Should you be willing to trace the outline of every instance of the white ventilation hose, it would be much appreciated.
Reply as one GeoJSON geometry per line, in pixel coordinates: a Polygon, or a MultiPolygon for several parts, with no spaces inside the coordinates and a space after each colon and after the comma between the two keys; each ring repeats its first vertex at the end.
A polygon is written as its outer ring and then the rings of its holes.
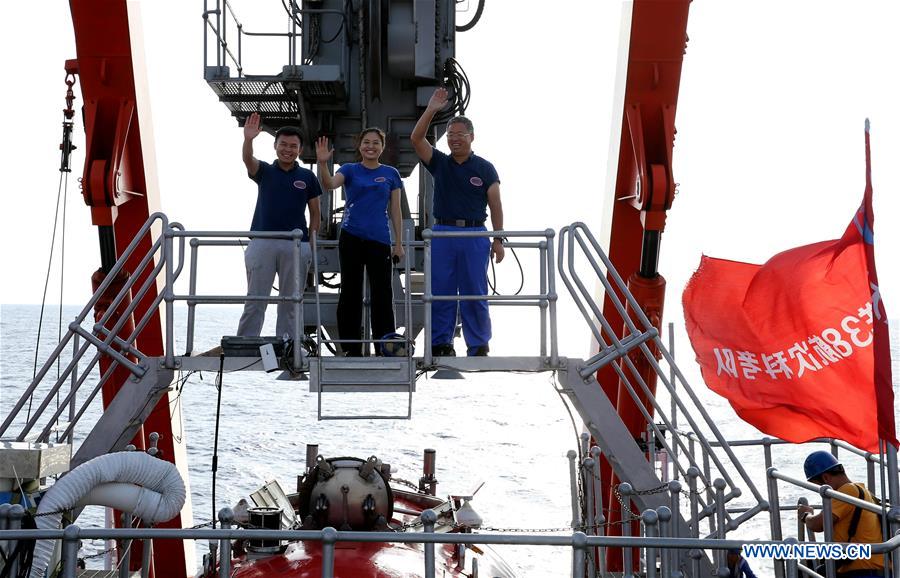
{"type": "MultiPolygon", "coordinates": [[[[171,463],[141,452],[118,452],[97,457],[82,464],[60,479],[44,494],[36,513],[36,525],[38,529],[59,529],[62,511],[85,505],[102,505],[132,513],[148,524],[169,520],[179,514],[185,502],[186,492],[184,483],[176,467],[171,463]],[[46,512],[57,512],[50,515],[40,515],[46,512]]],[[[55,544],[55,540],[40,540],[36,543],[30,578],[42,578],[51,558],[55,544]]]]}

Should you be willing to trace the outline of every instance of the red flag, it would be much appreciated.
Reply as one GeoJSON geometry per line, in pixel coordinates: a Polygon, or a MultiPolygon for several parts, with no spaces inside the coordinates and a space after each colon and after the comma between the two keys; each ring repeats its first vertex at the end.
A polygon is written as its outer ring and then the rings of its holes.
{"type": "Polygon", "coordinates": [[[864,450],[878,452],[879,438],[896,445],[887,316],[879,295],[874,256],[868,122],[866,134],[866,187],[863,201],[841,239],[786,250],[760,266],[704,256],[682,295],[687,330],[706,384],[714,391],[727,398],[740,417],[763,432],[798,444],[821,436],[842,439],[864,450]]]}

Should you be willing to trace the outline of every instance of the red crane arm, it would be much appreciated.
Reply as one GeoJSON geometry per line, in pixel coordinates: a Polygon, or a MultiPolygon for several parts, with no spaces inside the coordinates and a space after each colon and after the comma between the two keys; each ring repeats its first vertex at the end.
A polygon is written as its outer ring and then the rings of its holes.
{"type": "MultiPolygon", "coordinates": [[[[85,132],[85,161],[82,184],[85,203],[90,207],[92,219],[99,232],[102,265],[92,278],[95,290],[157,205],[155,183],[149,184],[144,159],[153,158],[142,146],[142,120],[138,112],[138,93],[144,83],[136,82],[129,5],[125,0],[70,0],[76,47],[77,59],[66,61],[66,72],[79,75],[82,94],[85,132]]],[[[139,448],[149,447],[147,435],[154,431],[161,435],[158,445],[162,457],[176,464],[187,482],[187,466],[182,446],[173,440],[169,396],[165,394],[133,442],[139,448]]],[[[159,311],[150,307],[157,294],[154,286],[138,306],[119,337],[126,338],[134,326],[134,320],[149,314],[153,318],[135,341],[138,350],[150,356],[161,356],[164,351],[162,325],[159,311]]],[[[193,574],[193,556],[180,541],[158,541],[154,546],[154,576],[178,577],[193,574]]],[[[120,366],[104,387],[102,395],[105,408],[131,374],[120,366]]],[[[95,315],[100,318],[128,278],[127,273],[115,281],[96,308],[95,315]]],[[[152,241],[145,238],[124,268],[133,272],[140,260],[151,249],[152,241]]],[[[163,526],[183,527],[191,526],[188,510],[163,526]]],[[[133,569],[139,568],[141,555],[132,551],[131,557],[133,569]]],[[[103,358],[100,371],[104,372],[110,367],[110,359],[103,358]]],[[[137,280],[135,287],[142,286],[143,278],[137,280]]]]}
{"type": "MultiPolygon", "coordinates": [[[[623,278],[628,280],[629,287],[645,314],[660,330],[665,294],[665,280],[657,271],[661,234],[665,225],[666,213],[672,206],[675,189],[672,162],[675,128],[674,122],[683,59],[687,41],[687,22],[690,0],[635,0],[633,6],[620,144],[608,249],[609,258],[623,278]]],[[[635,438],[640,437],[646,427],[638,407],[618,378],[614,368],[609,365],[598,372],[598,381],[635,438]]],[[[621,328],[618,337],[624,336],[624,322],[608,298],[604,302],[603,313],[613,328],[621,328]]],[[[655,390],[656,375],[642,357],[634,357],[634,362],[651,390],[655,390]]],[[[616,503],[610,489],[617,484],[608,465],[604,464],[603,478],[608,504],[616,503]]],[[[610,509],[610,529],[620,530],[618,510],[610,509]]],[[[613,555],[608,561],[610,570],[621,570],[621,559],[613,555]]]]}

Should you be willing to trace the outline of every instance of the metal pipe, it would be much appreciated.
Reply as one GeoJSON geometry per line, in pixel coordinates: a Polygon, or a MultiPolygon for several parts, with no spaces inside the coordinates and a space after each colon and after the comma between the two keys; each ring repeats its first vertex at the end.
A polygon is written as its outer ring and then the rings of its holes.
{"type": "MultiPolygon", "coordinates": [[[[197,292],[197,275],[199,250],[197,238],[193,238],[190,242],[191,252],[190,261],[191,259],[189,278],[189,296],[195,296],[197,292]]],[[[187,320],[187,329],[185,351],[185,355],[191,355],[193,351],[196,309],[197,302],[189,299],[187,302],[188,309],[187,320]]]]}
{"type": "Polygon", "coordinates": [[[432,496],[436,495],[436,489],[437,481],[435,476],[436,470],[436,450],[428,448],[424,450],[423,465],[423,475],[420,480],[419,489],[432,496]]]}
{"type": "MultiPolygon", "coordinates": [[[[79,346],[79,335],[73,336],[73,367],[71,375],[70,389],[69,394],[69,404],[68,422],[71,427],[74,420],[76,409],[76,398],[78,374],[78,363],[75,355],[79,346]]],[[[74,437],[74,429],[70,428],[68,435],[63,437],[68,444],[72,444],[74,437]]]]}
{"type": "Polygon", "coordinates": [[[413,354],[413,341],[414,333],[412,328],[413,324],[412,317],[412,293],[411,272],[410,263],[413,257],[413,253],[410,247],[409,231],[406,227],[402,227],[405,259],[404,260],[404,300],[405,328],[404,335],[407,340],[406,350],[408,361],[408,377],[409,389],[407,399],[408,406],[406,411],[410,418],[412,414],[412,409],[413,389],[416,381],[415,372],[415,365],[412,360],[413,354]]]}
{"type": "MultiPolygon", "coordinates": [[[[724,479],[718,478],[713,481],[713,485],[715,489],[715,516],[718,528],[718,537],[722,539],[726,538],[725,506],[724,499],[724,490],[726,485],[724,479]]],[[[717,566],[720,570],[727,569],[727,563],[725,553],[722,549],[715,549],[715,555],[717,566]]]]}
{"type": "MultiPolygon", "coordinates": [[[[895,537],[900,529],[900,499],[900,483],[896,474],[898,467],[897,449],[890,443],[882,442],[886,450],[887,466],[889,474],[887,477],[888,483],[888,494],[891,506],[889,518],[890,537],[895,537]]],[[[900,550],[894,549],[891,553],[891,558],[895,574],[900,566],[900,550]]]]}
{"type": "MultiPolygon", "coordinates": [[[[424,567],[425,578],[435,578],[435,548],[433,542],[424,544],[424,555],[425,569],[424,567]]],[[[421,513],[421,519],[423,523],[425,533],[428,534],[434,533],[434,529],[437,518],[437,514],[432,509],[428,509],[421,513]]]]}
{"type": "Polygon", "coordinates": [[[299,372],[302,368],[302,344],[305,328],[303,317],[303,297],[305,286],[305,275],[302,279],[300,274],[302,259],[301,260],[302,246],[302,232],[296,228],[293,232],[294,291],[291,296],[293,301],[292,305],[294,316],[293,356],[292,361],[294,371],[299,372]]]}
{"type": "Polygon", "coordinates": [[[306,444],[306,474],[313,470],[316,466],[319,453],[319,448],[318,444],[306,444]]]}
{"type": "Polygon", "coordinates": [[[77,555],[80,543],[79,536],[80,528],[74,524],[65,528],[63,536],[62,557],[64,576],[67,578],[75,578],[77,571],[77,555]]]}
{"type": "MultiPolygon", "coordinates": [[[[689,489],[690,511],[690,520],[689,525],[691,538],[695,539],[699,538],[699,493],[697,487],[697,480],[700,473],[696,466],[692,466],[687,469],[686,473],[689,489]]],[[[692,576],[699,576],[701,552],[697,549],[691,549],[688,554],[691,559],[691,566],[692,576]]]]}
{"type": "Polygon", "coordinates": [[[170,235],[170,228],[164,230],[165,287],[164,291],[165,309],[166,318],[165,323],[165,334],[166,338],[164,367],[171,369],[175,369],[174,353],[174,278],[172,237],[170,235]]]}
{"type": "MultiPolygon", "coordinates": [[[[672,537],[682,537],[680,534],[680,525],[677,518],[680,516],[680,496],[682,489],[682,485],[680,481],[676,480],[671,480],[668,484],[668,489],[670,493],[670,512],[675,517],[675,521],[669,526],[670,533],[668,535],[672,537]]],[[[678,552],[673,550],[669,550],[669,561],[670,573],[674,575],[679,566],[678,561],[678,552]]]]}
{"type": "MultiPolygon", "coordinates": [[[[831,498],[826,495],[826,490],[832,489],[829,485],[825,484],[820,487],[819,491],[822,498],[822,513],[824,526],[823,531],[823,541],[828,542],[833,542],[833,511],[831,498]]],[[[826,575],[827,578],[835,578],[836,572],[836,565],[833,559],[825,559],[826,575]]]]}
{"type": "Polygon", "coordinates": [[[593,534],[595,530],[594,493],[595,492],[593,474],[595,463],[592,458],[588,457],[582,461],[581,473],[582,477],[585,499],[586,522],[585,533],[589,535],[593,534]]]}
{"type": "MultiPolygon", "coordinates": [[[[786,571],[786,578],[798,578],[798,560],[792,558],[785,561],[786,571]]],[[[790,538],[789,541],[793,541],[790,538]]]]}
{"type": "Polygon", "coordinates": [[[141,578],[148,578],[150,573],[150,564],[153,541],[149,539],[143,539],[142,558],[140,572],[141,578]]]}
{"type": "MultiPolygon", "coordinates": [[[[622,522],[621,537],[630,537],[632,528],[631,497],[632,487],[628,482],[624,482],[618,485],[621,507],[621,517],[622,522]]],[[[622,578],[634,578],[633,569],[633,553],[631,547],[624,547],[622,551],[624,573],[622,578]]]]}
{"type": "Polygon", "coordinates": [[[559,364],[558,345],[557,304],[558,297],[556,292],[555,269],[553,265],[554,245],[554,238],[555,232],[551,229],[546,229],[547,241],[547,257],[548,284],[547,291],[549,307],[550,339],[550,359],[551,367],[555,367],[559,364]]]}
{"type": "MultiPolygon", "coordinates": [[[[664,537],[671,537],[673,524],[671,522],[673,515],[672,510],[666,506],[662,506],[656,509],[656,513],[659,521],[659,536],[664,537]]],[[[676,567],[673,563],[672,558],[672,549],[662,549],[659,555],[660,561],[660,573],[663,578],[670,578],[672,569],[676,567]]]]}
{"type": "MultiPolygon", "coordinates": [[[[659,536],[658,527],[659,517],[656,511],[649,509],[641,513],[641,519],[646,537],[653,538],[659,536]]],[[[656,578],[657,574],[656,569],[656,548],[648,545],[645,549],[645,574],[646,578],[656,578]]]]}
{"type": "MultiPolygon", "coordinates": [[[[770,529],[773,540],[782,540],[782,531],[780,505],[780,499],[778,489],[778,480],[771,474],[776,470],[771,466],[772,462],[771,445],[767,443],[764,447],[765,454],[766,474],[766,480],[768,499],[768,509],[770,517],[770,529]]],[[[784,578],[785,570],[784,561],[775,559],[774,564],[776,578],[784,578]]]]}
{"type": "MultiPolygon", "coordinates": [[[[543,300],[547,300],[550,296],[541,294],[522,294],[518,295],[434,295],[431,301],[476,301],[499,302],[511,302],[526,301],[539,302],[543,300]]],[[[533,303],[528,304],[533,306],[533,303]]]]}
{"type": "MultiPolygon", "coordinates": [[[[595,460],[590,457],[586,457],[582,463],[582,476],[585,499],[586,525],[584,532],[588,535],[596,533],[594,495],[596,490],[593,475],[593,471],[596,465],[595,460]]],[[[587,574],[588,578],[596,578],[596,566],[588,559],[587,568],[587,574]]]]}
{"type": "MultiPolygon", "coordinates": [[[[669,366],[670,373],[669,378],[672,388],[670,392],[670,401],[671,427],[674,440],[678,434],[678,423],[676,384],[674,372],[672,368],[672,363],[669,366]]],[[[672,449],[673,473],[673,479],[678,480],[679,476],[678,456],[679,450],[679,443],[674,443],[672,449]]],[[[675,346],[674,323],[670,322],[668,324],[669,350],[673,358],[675,357],[675,346]]],[[[675,510],[676,514],[679,511],[675,510]]]]}
{"type": "Polygon", "coordinates": [[[574,450],[568,450],[567,455],[569,462],[570,484],[570,493],[572,517],[571,526],[573,530],[577,530],[581,526],[580,509],[578,499],[577,469],[576,462],[578,453],[574,450]]]}
{"type": "Polygon", "coordinates": [[[425,366],[431,366],[433,361],[432,356],[432,287],[431,272],[432,266],[431,243],[431,239],[434,232],[430,228],[423,230],[422,235],[424,243],[424,286],[423,301],[425,305],[424,314],[424,352],[423,361],[425,366]]]}
{"type": "Polygon", "coordinates": [[[80,326],[77,326],[74,331],[85,339],[89,343],[93,345],[102,353],[111,357],[121,365],[125,367],[136,377],[142,377],[146,372],[145,368],[133,362],[115,348],[106,343],[106,341],[98,338],[92,333],[80,326]]]}
{"type": "MultiPolygon", "coordinates": [[[[710,450],[703,451],[703,469],[704,479],[708,481],[711,480],[711,473],[709,460],[710,450]]],[[[715,516],[710,516],[708,520],[710,535],[715,535],[717,531],[717,522],[715,516]]],[[[715,495],[714,486],[707,485],[706,490],[707,498],[711,503],[715,504],[715,495]]]]}
{"type": "MultiPolygon", "coordinates": [[[[596,525],[595,535],[601,536],[605,535],[605,525],[607,520],[604,514],[603,501],[603,495],[600,470],[600,463],[601,449],[597,446],[592,446],[590,452],[591,456],[594,460],[594,468],[593,472],[594,480],[594,503],[596,511],[595,521],[596,525]]],[[[595,548],[595,552],[598,556],[597,565],[597,571],[600,576],[606,576],[606,547],[595,548]]]]}
{"type": "MultiPolygon", "coordinates": [[[[805,523],[800,518],[800,516],[797,516],[797,536],[800,542],[806,542],[807,529],[805,523]]],[[[800,497],[798,500],[798,511],[800,506],[808,506],[808,500],[804,497],[800,497]]],[[[809,536],[813,539],[809,541],[814,541],[814,532],[809,532],[809,536]]]]}
{"type": "MultiPolygon", "coordinates": [[[[130,552],[132,540],[127,538],[120,543],[120,549],[121,553],[118,570],[119,578],[128,578],[130,573],[129,571],[130,563],[130,552]]],[[[121,522],[123,527],[127,528],[131,528],[133,523],[133,515],[129,512],[123,512],[121,516],[121,522]]]]}
{"type": "Polygon", "coordinates": [[[881,508],[872,503],[844,494],[833,489],[828,486],[821,486],[780,473],[776,468],[771,468],[770,475],[778,479],[792,484],[796,486],[813,492],[817,492],[833,499],[837,499],[857,507],[877,514],[881,514],[881,508]]]}
{"type": "MultiPolygon", "coordinates": [[[[547,356],[547,302],[542,300],[540,303],[539,314],[539,354],[542,358],[547,356]]],[[[546,242],[542,242],[539,251],[539,282],[540,292],[543,296],[547,294],[547,251],[546,242]]]]}
{"type": "MultiPolygon", "coordinates": [[[[230,578],[231,572],[231,540],[227,538],[221,538],[219,544],[220,559],[219,564],[219,578],[230,578]]],[[[230,507],[220,509],[218,513],[218,518],[220,525],[223,530],[229,530],[234,520],[234,514],[230,507]]],[[[323,567],[324,565],[324,555],[323,557],[323,567]]],[[[323,545],[323,554],[324,552],[324,543],[323,545]]]]}
{"type": "Polygon", "coordinates": [[[575,532],[571,538],[571,543],[573,550],[573,578],[584,578],[585,574],[585,556],[586,552],[587,538],[585,534],[581,532],[575,532]]]}

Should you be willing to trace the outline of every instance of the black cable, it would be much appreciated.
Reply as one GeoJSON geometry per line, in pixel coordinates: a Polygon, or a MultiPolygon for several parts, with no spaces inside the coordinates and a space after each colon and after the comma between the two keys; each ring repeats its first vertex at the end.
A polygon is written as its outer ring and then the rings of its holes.
{"type": "Polygon", "coordinates": [[[321,40],[321,44],[328,44],[335,41],[343,30],[345,25],[345,15],[341,15],[341,19],[340,24],[337,30],[329,39],[321,40]]]}
{"type": "Polygon", "coordinates": [[[288,16],[293,22],[296,25],[302,30],[302,22],[297,18],[295,12],[290,8],[296,6],[295,1],[291,0],[291,7],[288,6],[287,0],[282,0],[282,4],[288,16]]]}
{"type": "Polygon", "coordinates": [[[580,436],[575,419],[570,407],[563,396],[563,391],[559,384],[556,370],[554,370],[551,379],[551,384],[556,392],[559,396],[561,401],[569,416],[572,425],[576,440],[576,447],[580,458],[579,462],[583,458],[581,450],[581,443],[580,436]]]}
{"type": "MultiPolygon", "coordinates": [[[[63,300],[65,273],[65,234],[66,228],[68,172],[64,172],[65,176],[62,193],[63,197],[62,206],[62,224],[60,254],[60,282],[58,332],[58,342],[62,343],[62,334],[63,300]]],[[[57,380],[61,375],[61,359],[57,356],[57,380]]],[[[56,409],[59,410],[60,394],[59,389],[56,395],[56,409]]],[[[59,432],[58,428],[55,434],[57,443],[59,441],[59,432]]]]}
{"type": "MultiPolygon", "coordinates": [[[[45,307],[53,256],[59,212],[59,208],[63,183],[64,174],[62,171],[60,175],[53,227],[52,232],[50,254],[48,260],[47,269],[42,297],[37,336],[36,340],[33,370],[33,379],[36,377],[43,317],[45,307]]],[[[30,413],[32,408],[33,394],[30,396],[26,420],[30,421],[30,413]]]]}
{"type": "Polygon", "coordinates": [[[446,60],[444,64],[443,83],[451,95],[450,105],[444,110],[435,115],[433,124],[440,124],[448,121],[455,116],[460,115],[464,115],[470,101],[470,84],[467,76],[458,61],[451,57],[446,60]]]}
{"type": "Polygon", "coordinates": [[[480,19],[482,15],[485,3],[485,0],[479,0],[476,10],[475,14],[471,20],[467,24],[460,26],[455,26],[455,30],[458,32],[465,32],[471,30],[477,24],[480,19]]]}
{"type": "Polygon", "coordinates": [[[216,484],[219,430],[221,410],[222,382],[225,356],[223,352],[220,356],[219,372],[216,381],[216,386],[218,391],[217,396],[216,418],[215,422],[214,445],[211,470],[212,470],[212,490],[211,501],[213,513],[213,529],[215,529],[217,518],[215,509],[216,507],[216,484]]]}
{"type": "MultiPolygon", "coordinates": [[[[510,247],[510,251],[517,262],[520,274],[520,286],[513,295],[520,295],[524,287],[524,271],[521,263],[514,249],[510,247]]],[[[496,277],[495,264],[493,260],[491,260],[491,275],[494,281],[488,280],[489,289],[491,289],[493,295],[501,295],[496,290],[496,277]]]]}

